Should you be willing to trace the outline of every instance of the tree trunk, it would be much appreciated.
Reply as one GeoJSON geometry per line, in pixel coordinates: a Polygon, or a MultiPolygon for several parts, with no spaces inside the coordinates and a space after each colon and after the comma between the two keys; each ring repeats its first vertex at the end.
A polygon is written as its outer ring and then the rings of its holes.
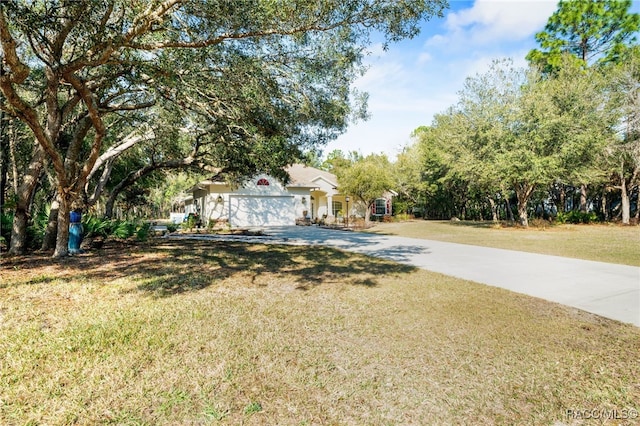
{"type": "Polygon", "coordinates": [[[580,211],[586,213],[587,211],[587,185],[585,184],[581,184],[580,187],[580,211]]]}
{"type": "Polygon", "coordinates": [[[23,255],[27,246],[27,224],[33,198],[36,190],[40,175],[44,166],[44,152],[39,145],[34,145],[34,154],[31,162],[15,195],[16,199],[16,205],[12,229],[9,253],[15,255],[23,255]]]}
{"type": "Polygon", "coordinates": [[[491,197],[488,198],[490,205],[490,207],[492,215],[492,221],[494,222],[498,222],[497,207],[495,200],[491,197]]]}
{"type": "Polygon", "coordinates": [[[528,227],[528,216],[527,212],[528,202],[530,197],[534,190],[535,186],[527,183],[519,183],[514,186],[518,203],[517,207],[520,225],[524,227],[528,227]]]}
{"type": "MultiPolygon", "coordinates": [[[[0,110],[0,218],[4,215],[5,196],[7,183],[8,165],[8,158],[9,144],[8,133],[5,128],[5,114],[4,110],[0,110]]],[[[0,74],[4,74],[4,70],[2,61],[0,61],[0,74]]]]}
{"type": "Polygon", "coordinates": [[[566,211],[566,187],[564,184],[560,184],[559,195],[559,201],[558,212],[565,213],[566,211]]]}
{"type": "Polygon", "coordinates": [[[119,191],[116,191],[115,188],[114,189],[107,200],[106,204],[105,205],[105,210],[104,217],[107,218],[112,218],[113,216],[113,210],[117,196],[119,195],[119,191]]]}
{"type": "Polygon", "coordinates": [[[71,210],[71,197],[63,192],[62,188],[58,188],[59,192],[58,201],[59,201],[58,208],[57,232],[56,243],[53,257],[64,257],[68,255],[68,249],[69,229],[70,219],[69,215],[71,210]]]}
{"type": "Polygon", "coordinates": [[[11,234],[9,254],[14,255],[21,255],[25,253],[27,245],[27,231],[28,215],[27,210],[20,206],[15,207],[11,234]]]}
{"type": "Polygon", "coordinates": [[[514,218],[510,203],[508,197],[505,197],[505,200],[507,217],[510,222],[514,222],[514,218]]]}
{"type": "Polygon", "coordinates": [[[524,204],[519,202],[517,207],[519,220],[520,225],[524,227],[528,227],[527,203],[525,200],[524,204]]]}
{"type": "Polygon", "coordinates": [[[58,216],[59,208],[59,201],[57,196],[53,200],[51,207],[47,225],[45,232],[41,249],[46,251],[47,250],[51,250],[55,248],[57,233],[58,216]]]}
{"type": "Polygon", "coordinates": [[[0,216],[4,215],[5,197],[7,184],[8,168],[8,164],[9,160],[8,156],[9,146],[8,136],[5,130],[5,118],[4,111],[0,111],[0,216]]]}
{"type": "Polygon", "coordinates": [[[602,193],[601,202],[601,212],[605,222],[609,222],[609,213],[608,204],[607,189],[605,188],[602,193]]]}
{"type": "Polygon", "coordinates": [[[626,180],[623,175],[621,177],[620,187],[621,191],[621,204],[622,224],[626,225],[630,224],[630,202],[629,195],[627,189],[626,180]]]}
{"type": "Polygon", "coordinates": [[[367,228],[370,222],[371,208],[374,203],[375,203],[375,199],[372,203],[367,203],[365,202],[366,207],[365,212],[365,228],[367,228]]]}

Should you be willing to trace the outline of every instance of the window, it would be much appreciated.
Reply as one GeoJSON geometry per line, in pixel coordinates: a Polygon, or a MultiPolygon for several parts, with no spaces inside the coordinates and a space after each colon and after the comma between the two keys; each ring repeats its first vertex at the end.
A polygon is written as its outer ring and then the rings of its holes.
{"type": "Polygon", "coordinates": [[[375,204],[375,215],[385,215],[386,213],[386,200],[384,199],[376,199],[375,204]]]}
{"type": "Polygon", "coordinates": [[[332,206],[332,212],[333,216],[337,217],[338,216],[338,212],[342,213],[342,202],[340,201],[333,201],[332,206]]]}
{"type": "Polygon", "coordinates": [[[262,178],[258,180],[257,183],[258,186],[269,186],[270,184],[268,180],[264,178],[262,178]]]}

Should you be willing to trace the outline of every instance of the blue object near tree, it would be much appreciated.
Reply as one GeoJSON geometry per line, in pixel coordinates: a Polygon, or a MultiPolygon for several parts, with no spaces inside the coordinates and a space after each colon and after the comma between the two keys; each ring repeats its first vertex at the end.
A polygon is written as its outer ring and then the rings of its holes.
{"type": "Polygon", "coordinates": [[[81,213],[77,212],[71,212],[70,214],[69,237],[68,246],[68,250],[70,254],[77,254],[82,252],[80,248],[83,236],[83,226],[81,222],[81,213]]]}
{"type": "Polygon", "coordinates": [[[81,213],[76,211],[72,211],[70,214],[70,222],[73,223],[80,223],[81,221],[82,214],[81,213]]]}

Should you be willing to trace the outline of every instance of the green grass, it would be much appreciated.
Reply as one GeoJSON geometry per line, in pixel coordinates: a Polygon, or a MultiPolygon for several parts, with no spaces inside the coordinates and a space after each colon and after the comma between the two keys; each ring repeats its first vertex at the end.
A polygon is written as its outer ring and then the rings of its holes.
{"type": "Polygon", "coordinates": [[[640,332],[638,328],[537,299],[381,260],[319,247],[272,246],[186,241],[135,248],[117,247],[60,261],[38,256],[3,260],[0,286],[0,424],[116,424],[139,425],[210,424],[350,424],[359,425],[420,424],[536,424],[571,423],[566,410],[593,409],[639,409],[640,393],[640,332]]]}
{"type": "Polygon", "coordinates": [[[514,250],[636,266],[640,266],[640,226],[601,225],[562,225],[524,228],[495,225],[490,222],[468,222],[434,221],[414,220],[414,221],[378,224],[369,230],[371,232],[458,243],[514,250]]]}

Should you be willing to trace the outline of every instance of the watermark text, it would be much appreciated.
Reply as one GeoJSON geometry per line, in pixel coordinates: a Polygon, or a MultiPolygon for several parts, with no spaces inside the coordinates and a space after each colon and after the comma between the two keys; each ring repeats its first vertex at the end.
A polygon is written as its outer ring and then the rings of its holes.
{"type": "Polygon", "coordinates": [[[633,408],[614,409],[604,408],[581,408],[579,409],[566,409],[565,414],[566,418],[570,420],[586,420],[590,419],[603,420],[621,420],[636,419],[640,416],[638,410],[633,408]]]}

